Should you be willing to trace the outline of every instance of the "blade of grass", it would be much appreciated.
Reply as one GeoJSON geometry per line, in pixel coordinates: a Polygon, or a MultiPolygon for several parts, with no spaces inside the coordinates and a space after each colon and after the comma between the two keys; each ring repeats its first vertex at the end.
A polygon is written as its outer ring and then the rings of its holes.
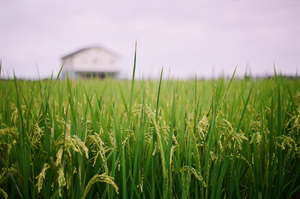
{"type": "Polygon", "coordinates": [[[156,111],[156,119],[155,117],[156,121],[158,121],[159,109],[159,104],[160,94],[162,79],[163,71],[163,67],[161,70],[161,73],[160,78],[158,91],[157,96],[156,111]]]}
{"type": "Polygon", "coordinates": [[[25,199],[29,199],[29,187],[28,180],[27,180],[29,175],[28,172],[29,170],[27,162],[29,160],[28,155],[28,153],[26,145],[26,141],[25,139],[26,133],[24,130],[25,127],[23,121],[23,117],[21,104],[19,94],[18,82],[17,78],[14,72],[14,80],[16,91],[17,104],[18,114],[18,124],[17,124],[19,135],[19,149],[21,154],[21,158],[19,160],[21,159],[20,163],[23,180],[24,185],[23,189],[24,193],[24,197],[25,199]]]}
{"type": "Polygon", "coordinates": [[[134,62],[133,71],[131,85],[131,90],[129,103],[128,118],[128,127],[131,121],[131,115],[132,103],[133,97],[134,81],[135,77],[136,63],[136,59],[137,47],[137,43],[136,41],[135,46],[134,62]]]}

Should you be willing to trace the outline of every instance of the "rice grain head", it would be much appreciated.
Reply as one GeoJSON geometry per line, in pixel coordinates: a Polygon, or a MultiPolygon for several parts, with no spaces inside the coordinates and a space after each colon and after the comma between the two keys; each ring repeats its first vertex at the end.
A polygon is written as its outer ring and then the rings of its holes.
{"type": "Polygon", "coordinates": [[[104,174],[98,175],[93,176],[89,182],[88,183],[85,189],[83,199],[85,199],[87,195],[93,184],[97,183],[98,182],[103,182],[113,186],[114,189],[117,194],[119,194],[117,185],[115,184],[113,180],[114,180],[113,178],[109,176],[105,173],[104,174]]]}
{"type": "Polygon", "coordinates": [[[0,192],[5,199],[9,198],[8,197],[7,193],[1,188],[0,187],[0,192]]]}
{"type": "Polygon", "coordinates": [[[46,170],[50,168],[50,165],[47,163],[45,163],[42,170],[38,176],[36,178],[38,181],[36,185],[38,188],[38,193],[40,193],[41,188],[42,190],[44,180],[46,177],[46,170]]]}
{"type": "Polygon", "coordinates": [[[58,177],[57,181],[59,186],[59,196],[62,197],[61,191],[64,186],[66,186],[66,180],[64,174],[64,170],[62,166],[61,166],[58,171],[58,177]]]}

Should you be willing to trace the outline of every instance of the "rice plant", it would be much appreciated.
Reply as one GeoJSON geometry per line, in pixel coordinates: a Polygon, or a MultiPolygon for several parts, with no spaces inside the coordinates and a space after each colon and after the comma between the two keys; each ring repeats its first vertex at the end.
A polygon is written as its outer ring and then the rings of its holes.
{"type": "Polygon", "coordinates": [[[291,80],[275,74],[273,79],[257,80],[252,78],[240,80],[233,78],[221,78],[213,80],[186,80],[162,79],[163,69],[159,81],[149,80],[135,80],[135,60],[132,81],[112,79],[79,79],[75,81],[71,79],[61,80],[52,78],[45,81],[26,81],[15,79],[0,82],[0,167],[0,198],[300,198],[300,170],[300,87],[298,79],[291,80]]]}

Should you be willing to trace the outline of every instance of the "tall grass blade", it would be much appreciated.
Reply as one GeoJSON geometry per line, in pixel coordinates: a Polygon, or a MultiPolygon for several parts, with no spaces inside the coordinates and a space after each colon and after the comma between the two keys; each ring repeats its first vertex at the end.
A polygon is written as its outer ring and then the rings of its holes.
{"type": "Polygon", "coordinates": [[[137,45],[137,41],[135,44],[134,62],[133,71],[131,85],[131,90],[129,103],[128,118],[128,125],[130,124],[131,120],[131,114],[132,104],[134,88],[135,73],[136,67],[136,61],[137,45]]]}

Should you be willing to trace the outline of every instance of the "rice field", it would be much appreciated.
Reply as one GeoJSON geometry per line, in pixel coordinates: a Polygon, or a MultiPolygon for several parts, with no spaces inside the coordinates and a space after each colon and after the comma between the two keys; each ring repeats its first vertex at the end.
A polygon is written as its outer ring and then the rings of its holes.
{"type": "Polygon", "coordinates": [[[54,78],[44,81],[26,81],[14,79],[0,82],[0,198],[189,198],[300,198],[300,177],[300,84],[298,79],[290,80],[278,75],[266,80],[223,78],[208,80],[182,80],[170,79],[157,81],[151,80],[134,80],[135,66],[132,81],[111,79],[81,79],[75,80],[54,78]]]}

